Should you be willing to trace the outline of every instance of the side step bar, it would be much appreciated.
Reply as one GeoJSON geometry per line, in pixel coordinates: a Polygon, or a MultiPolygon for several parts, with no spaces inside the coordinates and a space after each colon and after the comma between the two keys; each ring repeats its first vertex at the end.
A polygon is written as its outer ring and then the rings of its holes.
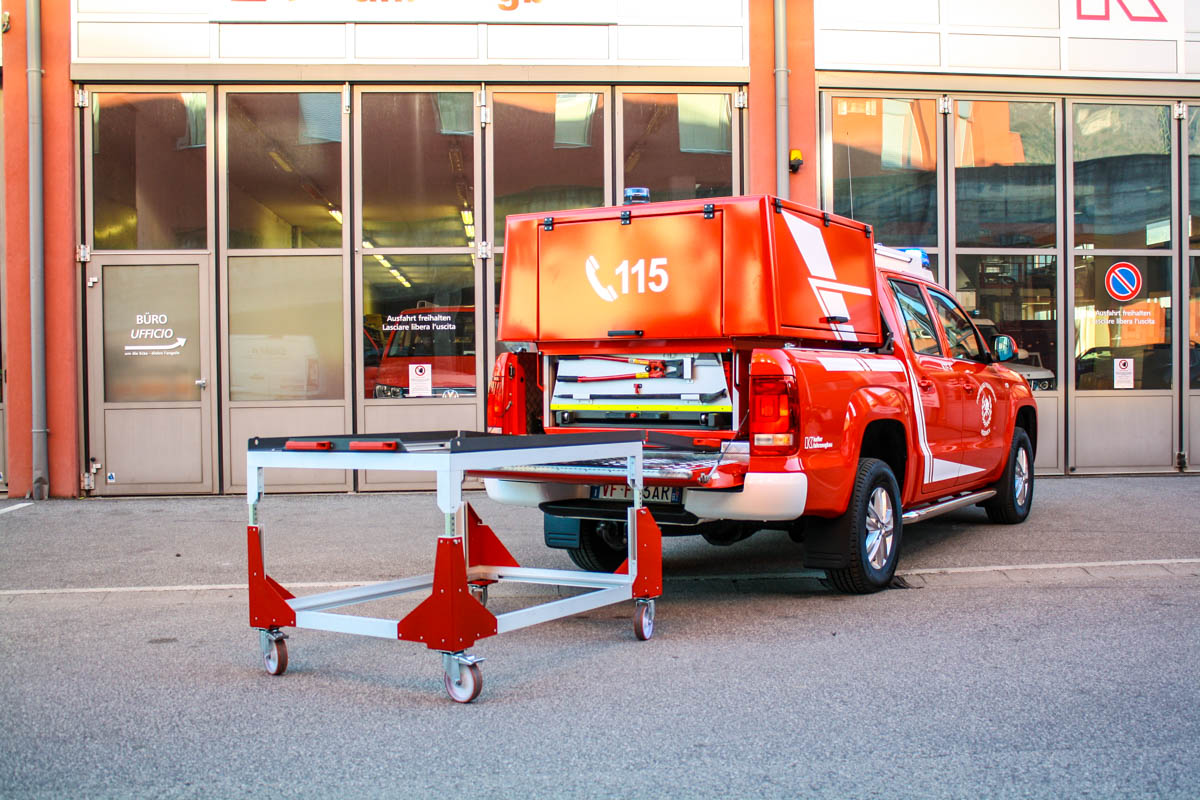
{"type": "Polygon", "coordinates": [[[954,497],[931,505],[907,511],[902,514],[902,520],[905,525],[925,520],[966,506],[975,504],[989,499],[996,495],[996,491],[991,489],[954,497]]]}

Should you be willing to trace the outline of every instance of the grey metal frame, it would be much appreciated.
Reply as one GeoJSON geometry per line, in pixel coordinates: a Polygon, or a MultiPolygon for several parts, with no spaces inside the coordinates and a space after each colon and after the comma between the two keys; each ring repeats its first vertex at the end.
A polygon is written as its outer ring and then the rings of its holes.
{"type": "MultiPolygon", "coordinates": [[[[1066,325],[1064,275],[1070,263],[1066,255],[1063,212],[1065,192],[1066,168],[1064,161],[1064,113],[1062,97],[1023,95],[950,94],[951,108],[946,133],[946,142],[956,142],[956,104],[961,101],[1049,102],[1054,106],[1056,167],[1055,171],[1056,243],[1054,248],[970,248],[957,246],[957,224],[955,163],[946,163],[946,225],[944,238],[946,254],[943,281],[951,293],[957,292],[957,255],[1053,255],[1057,257],[1059,278],[1056,288],[1056,336],[1060,343],[1064,343],[1066,325]]],[[[1052,391],[1037,391],[1035,395],[1040,418],[1046,403],[1053,403],[1057,422],[1052,431],[1045,424],[1039,417],[1037,469],[1042,473],[1061,474],[1065,468],[1064,452],[1065,438],[1066,348],[1060,345],[1056,364],[1052,368],[1056,377],[1056,389],[1052,391]],[[1055,445],[1053,461],[1042,455],[1049,451],[1043,446],[1048,436],[1054,436],[1055,445]]]]}
{"type": "MultiPolygon", "coordinates": [[[[1190,155],[1189,117],[1193,110],[1200,112],[1200,105],[1188,106],[1185,100],[1183,118],[1179,137],[1180,183],[1179,240],[1178,287],[1181,297],[1179,308],[1178,344],[1183,354],[1179,360],[1181,401],[1180,408],[1182,437],[1178,447],[1184,454],[1188,472],[1200,472],[1200,389],[1192,389],[1190,383],[1190,333],[1193,326],[1190,278],[1191,258],[1200,258],[1200,245],[1192,245],[1190,235],[1185,235],[1185,220],[1191,228],[1190,155]]],[[[1200,225],[1200,218],[1195,224],[1200,225]]]]}
{"type": "MultiPolygon", "coordinates": [[[[93,132],[90,124],[83,124],[79,161],[82,194],[83,242],[92,253],[92,260],[82,266],[85,283],[81,300],[83,326],[88,332],[88,370],[84,377],[84,399],[90,412],[84,454],[94,456],[106,452],[102,409],[107,406],[137,408],[139,404],[107,404],[104,399],[102,295],[92,302],[89,294],[102,290],[100,280],[104,265],[114,262],[129,264],[196,264],[201,273],[202,299],[208,298],[207,308],[201,308],[201,325],[207,332],[206,353],[201,365],[208,376],[200,404],[204,415],[204,471],[206,478],[193,491],[208,493],[218,491],[216,472],[218,445],[217,439],[215,381],[217,366],[213,303],[215,284],[216,223],[211,175],[215,170],[215,91],[211,85],[137,86],[97,84],[79,87],[87,93],[90,108],[97,94],[111,93],[155,95],[159,94],[204,92],[207,96],[206,133],[208,144],[206,148],[207,248],[199,250],[94,250],[94,172],[89,161],[93,132]],[[97,282],[88,287],[87,282],[94,278],[97,282]]],[[[181,487],[174,484],[120,484],[109,487],[101,474],[95,480],[95,494],[104,495],[179,492],[181,487]]],[[[158,447],[155,441],[142,441],[143,447],[158,447]]],[[[80,468],[90,470],[86,460],[80,468]]]]}
{"type": "MultiPolygon", "coordinates": [[[[341,401],[323,400],[297,401],[230,401],[228,324],[229,303],[228,288],[228,266],[231,258],[273,256],[340,256],[342,260],[343,342],[343,386],[350,392],[353,373],[352,346],[356,329],[351,323],[351,223],[343,208],[342,248],[252,249],[229,249],[221,238],[219,265],[220,362],[221,368],[221,449],[224,472],[223,488],[228,489],[239,486],[234,480],[233,462],[243,451],[244,443],[232,440],[232,413],[240,409],[274,409],[278,415],[292,409],[342,409],[343,433],[351,431],[353,398],[345,395],[341,401]]],[[[217,176],[217,190],[221,212],[217,234],[224,238],[229,231],[228,174],[224,167],[228,162],[228,94],[330,91],[342,94],[343,104],[348,100],[349,85],[221,85],[217,90],[219,123],[216,141],[221,168],[217,176]]],[[[342,198],[352,198],[350,176],[351,166],[350,115],[343,106],[341,131],[342,141],[342,198]]],[[[352,488],[352,473],[345,472],[341,481],[281,484],[278,488],[282,491],[347,490],[352,488]]]]}
{"type": "MultiPolygon", "coordinates": [[[[622,457],[626,459],[626,483],[632,488],[633,501],[627,512],[627,574],[613,574],[563,570],[489,566],[467,567],[467,580],[504,581],[588,589],[585,593],[496,615],[498,634],[632,599],[638,568],[637,516],[642,507],[643,471],[643,446],[641,441],[505,449],[455,453],[446,448],[433,447],[417,452],[375,452],[247,451],[246,465],[249,525],[259,525],[258,504],[265,492],[265,469],[271,467],[364,470],[435,471],[437,476],[436,502],[446,518],[445,536],[459,536],[465,551],[469,548],[469,534],[462,495],[463,478],[469,470],[493,470],[527,465],[622,457]]],[[[433,584],[431,574],[293,598],[286,601],[295,614],[295,627],[360,635],[396,640],[399,620],[328,613],[328,610],[429,589],[433,584]]],[[[463,651],[442,651],[447,672],[455,668],[445,656],[475,661],[463,651]]],[[[260,525],[261,559],[266,574],[266,535],[260,525]]],[[[652,614],[654,600],[637,600],[649,605],[652,614]]],[[[277,630],[263,631],[266,635],[279,635],[277,630]]]]}
{"type": "MultiPolygon", "coordinates": [[[[1173,388],[1169,390],[1077,390],[1075,363],[1076,334],[1074,324],[1067,327],[1062,350],[1069,355],[1063,382],[1067,382],[1068,413],[1073,436],[1069,436],[1068,471],[1081,474],[1109,473],[1117,466],[1124,472],[1138,473],[1174,471],[1174,458],[1165,459],[1160,467],[1122,467],[1117,454],[1115,464],[1083,467],[1078,467],[1076,455],[1080,438],[1078,402],[1081,395],[1090,398],[1133,398],[1172,397],[1171,454],[1179,451],[1181,375],[1181,355],[1179,314],[1173,314],[1172,326],[1173,388]]],[[[1063,119],[1065,136],[1064,163],[1065,211],[1073,214],[1074,204],[1073,109],[1076,104],[1137,105],[1172,108],[1171,104],[1162,100],[1148,100],[1082,96],[1067,99],[1063,119]]],[[[1089,254],[1108,256],[1135,256],[1170,257],[1172,264],[1172,309],[1180,309],[1180,244],[1177,240],[1170,249],[1088,249],[1089,254]]],[[[1180,172],[1178,160],[1182,154],[1178,122],[1174,120],[1171,129],[1171,192],[1172,204],[1171,221],[1173,236],[1181,236],[1180,215],[1180,172]]],[[[1074,318],[1074,260],[1076,256],[1074,225],[1068,224],[1066,228],[1066,258],[1070,261],[1065,288],[1066,302],[1064,317],[1074,318]]]]}

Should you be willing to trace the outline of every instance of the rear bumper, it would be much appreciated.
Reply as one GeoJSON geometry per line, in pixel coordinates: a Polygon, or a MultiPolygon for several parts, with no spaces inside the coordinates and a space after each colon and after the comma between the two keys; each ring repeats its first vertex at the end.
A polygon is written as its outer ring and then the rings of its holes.
{"type": "MultiPolygon", "coordinates": [[[[801,472],[791,473],[747,473],[740,488],[733,490],[707,490],[689,487],[684,489],[683,501],[684,509],[702,520],[794,520],[805,512],[807,496],[807,475],[801,472]]],[[[588,498],[588,485],[522,481],[486,477],[484,484],[490,498],[501,503],[535,508],[546,502],[588,498]]]]}

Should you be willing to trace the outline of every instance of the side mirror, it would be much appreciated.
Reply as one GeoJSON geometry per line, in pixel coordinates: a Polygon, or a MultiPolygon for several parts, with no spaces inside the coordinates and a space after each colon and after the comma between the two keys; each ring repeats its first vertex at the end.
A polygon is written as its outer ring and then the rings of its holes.
{"type": "Polygon", "coordinates": [[[993,338],[992,343],[992,348],[996,361],[1004,362],[1013,359],[1017,349],[1015,341],[1011,336],[1005,335],[998,335],[993,338]]]}

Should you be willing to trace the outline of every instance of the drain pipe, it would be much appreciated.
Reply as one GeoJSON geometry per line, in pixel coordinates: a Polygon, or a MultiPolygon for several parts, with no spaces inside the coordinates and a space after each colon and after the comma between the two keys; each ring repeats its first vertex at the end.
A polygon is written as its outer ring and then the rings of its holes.
{"type": "Polygon", "coordinates": [[[41,0],[26,0],[27,28],[27,63],[29,179],[29,241],[32,429],[32,500],[45,500],[48,495],[48,468],[45,345],[44,214],[41,22],[41,0]]]}
{"type": "Polygon", "coordinates": [[[775,78],[776,112],[776,153],[777,195],[783,199],[789,199],[789,108],[788,85],[789,71],[787,67],[787,25],[786,0],[774,0],[775,78]]]}

